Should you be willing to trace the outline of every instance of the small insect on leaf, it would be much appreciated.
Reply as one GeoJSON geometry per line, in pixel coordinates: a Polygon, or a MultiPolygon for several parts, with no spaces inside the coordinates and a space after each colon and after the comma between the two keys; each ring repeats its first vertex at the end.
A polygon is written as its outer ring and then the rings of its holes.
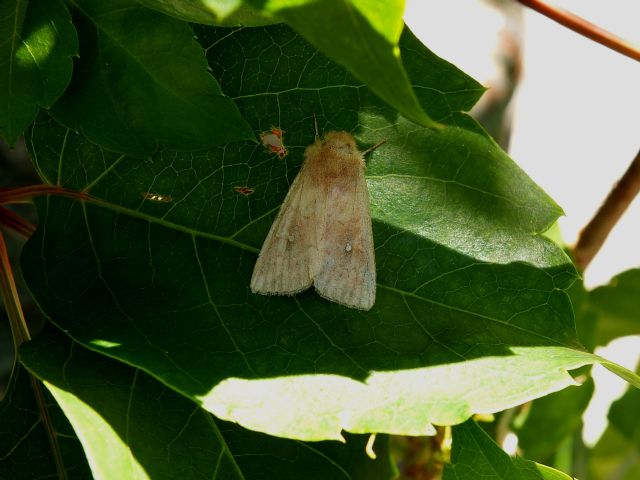
{"type": "Polygon", "coordinates": [[[255,192],[255,189],[251,188],[247,186],[234,186],[234,191],[241,194],[245,196],[249,196],[255,192]]]}
{"type": "Polygon", "coordinates": [[[263,132],[260,136],[263,146],[267,148],[271,153],[277,154],[280,159],[284,159],[287,156],[288,152],[287,148],[284,146],[284,142],[283,135],[285,132],[279,128],[273,126],[270,131],[263,132]]]}
{"type": "Polygon", "coordinates": [[[358,150],[355,140],[350,133],[332,131],[306,148],[303,166],[294,181],[264,242],[253,272],[251,288],[254,293],[267,294],[293,295],[312,286],[323,298],[356,309],[369,310],[375,302],[376,278],[374,248],[367,186],[364,174],[365,168],[363,153],[358,150]]]}
{"type": "Polygon", "coordinates": [[[163,203],[168,203],[172,201],[172,199],[171,195],[165,194],[160,194],[148,192],[141,192],[141,195],[143,199],[156,202],[163,203]]]}

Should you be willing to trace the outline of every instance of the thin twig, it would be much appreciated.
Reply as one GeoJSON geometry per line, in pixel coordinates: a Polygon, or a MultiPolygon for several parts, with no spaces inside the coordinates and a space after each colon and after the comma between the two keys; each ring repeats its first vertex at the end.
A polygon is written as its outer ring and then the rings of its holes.
{"type": "Polygon", "coordinates": [[[58,479],[63,480],[67,478],[65,471],[64,463],[58,439],[58,435],[52,420],[50,416],[41,382],[30,372],[29,373],[31,384],[44,428],[46,430],[52,452],[51,452],[56,469],[58,479]]]}
{"type": "Polygon", "coordinates": [[[21,305],[8,253],[2,232],[0,230],[0,293],[10,324],[16,352],[21,344],[30,340],[30,336],[21,305]]]}
{"type": "Polygon", "coordinates": [[[52,195],[67,197],[79,200],[87,200],[91,197],[87,192],[73,190],[58,186],[53,186],[43,184],[39,185],[30,185],[25,187],[11,188],[0,188],[0,204],[21,203],[27,203],[32,201],[33,197],[37,196],[52,195]]]}
{"type": "Polygon", "coordinates": [[[0,226],[3,225],[12,229],[26,238],[29,238],[34,233],[36,228],[33,224],[7,208],[0,205],[0,226]]]}
{"type": "Polygon", "coordinates": [[[530,8],[564,26],[588,38],[637,61],[640,61],[640,46],[631,43],[572,13],[565,10],[548,4],[539,0],[516,0],[520,3],[530,8]]]}
{"type": "Polygon", "coordinates": [[[624,175],[613,188],[604,202],[593,218],[581,232],[577,243],[574,249],[575,264],[582,270],[586,269],[590,262],[600,249],[611,231],[624,212],[640,191],[640,150],[624,175]]]}
{"type": "MultiPolygon", "coordinates": [[[[17,355],[20,345],[32,339],[24,316],[6,246],[2,232],[0,230],[0,293],[9,319],[14,341],[14,355],[17,355]]],[[[41,384],[32,374],[28,372],[35,398],[43,424],[46,430],[50,445],[58,479],[62,480],[66,477],[60,448],[55,428],[49,414],[41,384]]]]}

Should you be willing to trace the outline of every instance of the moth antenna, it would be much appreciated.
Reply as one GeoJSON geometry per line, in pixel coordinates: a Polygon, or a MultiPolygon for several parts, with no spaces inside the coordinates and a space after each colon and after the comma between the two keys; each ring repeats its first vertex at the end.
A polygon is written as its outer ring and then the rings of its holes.
{"type": "Polygon", "coordinates": [[[365,151],[364,151],[362,155],[365,156],[369,153],[375,150],[387,142],[387,140],[385,139],[377,143],[365,151]]]}
{"type": "Polygon", "coordinates": [[[319,132],[318,127],[317,118],[315,114],[315,111],[312,111],[313,116],[314,120],[315,132],[315,139],[317,140],[319,137],[319,132]]]}

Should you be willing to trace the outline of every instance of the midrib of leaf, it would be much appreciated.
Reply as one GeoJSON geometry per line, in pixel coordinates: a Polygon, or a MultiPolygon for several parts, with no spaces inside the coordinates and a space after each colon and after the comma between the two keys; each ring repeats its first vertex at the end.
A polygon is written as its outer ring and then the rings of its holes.
{"type": "MultiPolygon", "coordinates": [[[[259,98],[265,96],[276,96],[283,95],[287,93],[304,92],[313,92],[313,93],[325,90],[328,91],[335,89],[343,90],[347,88],[358,90],[367,87],[364,85],[331,85],[320,87],[302,87],[296,86],[288,89],[280,90],[276,92],[263,92],[244,95],[238,95],[230,98],[235,100],[242,99],[246,99],[259,98]]],[[[264,87],[268,89],[268,85],[264,87]]]]}
{"type": "MultiPolygon", "coordinates": [[[[500,478],[502,476],[499,471],[495,467],[496,463],[494,458],[493,460],[488,458],[485,451],[483,449],[483,445],[480,444],[475,436],[471,436],[472,440],[475,447],[475,452],[485,458],[496,478],[500,478]]],[[[509,466],[508,470],[511,474],[513,471],[513,466],[510,460],[508,464],[509,466]]]]}
{"type": "Polygon", "coordinates": [[[218,480],[217,476],[221,461],[225,456],[229,459],[235,470],[240,478],[244,479],[245,477],[239,466],[236,461],[234,456],[230,450],[226,441],[220,432],[218,425],[214,422],[212,414],[206,412],[207,421],[211,426],[213,432],[222,447],[217,463],[216,468],[214,479],[218,480]]]}
{"type": "MultiPolygon", "coordinates": [[[[31,162],[37,173],[39,178],[42,179],[44,184],[54,185],[53,183],[49,178],[42,168],[40,168],[40,163],[38,159],[38,150],[34,149],[30,149],[31,162]]],[[[58,170],[57,179],[55,185],[62,185],[61,181],[62,169],[64,154],[66,147],[67,140],[72,130],[68,129],[65,132],[61,150],[58,156],[58,165],[57,172],[58,170]]],[[[29,141],[32,145],[34,142],[34,128],[30,128],[24,134],[26,140],[30,135],[29,141]]]]}
{"type": "MultiPolygon", "coordinates": [[[[58,166],[57,185],[62,185],[62,176],[64,157],[65,159],[64,153],[66,150],[67,142],[70,133],[70,129],[67,129],[65,133],[60,152],[58,166]]],[[[39,168],[38,171],[39,175],[46,181],[46,177],[42,171],[39,168]]],[[[34,158],[36,161],[32,162],[37,165],[38,163],[36,159],[34,158]]],[[[106,169],[105,172],[110,169],[106,169]]]]}
{"type": "Polygon", "coordinates": [[[366,375],[370,373],[369,369],[363,367],[339,345],[335,343],[320,324],[314,320],[312,316],[307,313],[307,312],[300,303],[297,298],[293,297],[295,301],[298,308],[303,314],[318,330],[331,346],[340,352],[359,370],[366,375]]]}
{"type": "Polygon", "coordinates": [[[387,88],[391,87],[391,89],[394,85],[389,85],[388,80],[386,76],[383,68],[381,68],[378,58],[375,54],[371,49],[370,45],[363,33],[354,17],[354,9],[350,2],[342,0],[345,6],[345,10],[349,13],[349,18],[351,21],[351,27],[357,34],[361,41],[361,43],[366,49],[369,58],[375,66],[375,68],[385,80],[387,88]]]}
{"type": "MultiPolygon", "coordinates": [[[[145,336],[144,332],[138,329],[137,325],[127,313],[122,310],[116,296],[112,291],[108,283],[102,274],[102,272],[99,254],[95,249],[92,232],[89,225],[88,216],[85,202],[81,204],[84,217],[84,221],[87,229],[87,233],[94,257],[99,279],[100,280],[111,297],[114,303],[123,316],[129,320],[134,329],[136,329],[140,335],[145,336]]],[[[205,385],[188,371],[183,368],[174,361],[172,357],[168,357],[170,362],[174,368],[179,371],[202,388],[205,388],[205,385]]],[[[90,347],[81,342],[72,335],[68,334],[72,339],[85,346],[90,347]]],[[[157,348],[154,343],[149,341],[148,344],[153,348],[157,348]]],[[[119,361],[123,360],[116,356],[107,355],[119,361]]],[[[139,365],[131,364],[131,366],[138,368],[139,365]]],[[[105,352],[101,351],[99,352],[105,354],[105,352]]]]}
{"type": "MultiPolygon", "coordinates": [[[[468,360],[465,356],[457,352],[444,343],[440,341],[436,338],[426,329],[422,323],[418,321],[415,315],[413,310],[408,303],[406,299],[408,295],[403,295],[403,302],[414,321],[421,329],[435,344],[440,345],[444,349],[456,357],[458,357],[462,360],[468,360]]],[[[387,287],[381,286],[382,289],[387,287]]]]}
{"type": "MultiPolygon", "coordinates": [[[[510,198],[504,195],[501,195],[462,183],[455,180],[448,180],[435,177],[398,174],[383,174],[385,175],[366,176],[367,179],[407,178],[408,179],[425,180],[439,183],[456,185],[462,188],[504,201],[519,208],[538,213],[545,213],[546,210],[533,205],[522,202],[515,201],[515,198],[510,198]]],[[[460,165],[459,169],[462,169],[464,164],[460,165]]]]}
{"type": "Polygon", "coordinates": [[[216,304],[212,299],[209,287],[199,253],[197,245],[195,241],[195,236],[192,236],[192,242],[195,256],[203,285],[205,289],[209,303],[212,307],[221,324],[235,348],[242,358],[248,370],[258,378],[259,378],[259,374],[255,371],[246,357],[245,353],[238,345],[232,333],[228,328],[223,316],[220,314],[216,304]]]}
{"type": "MultiPolygon", "coordinates": [[[[568,348],[575,349],[574,347],[561,343],[556,340],[532,331],[527,330],[509,323],[505,321],[475,312],[469,311],[464,309],[439,302],[419,296],[412,292],[405,291],[381,284],[377,284],[378,287],[398,294],[404,297],[410,297],[444,308],[480,318],[486,320],[508,327],[521,332],[525,332],[526,334],[540,338],[553,343],[558,346],[568,348]]],[[[410,314],[415,319],[413,312],[409,307],[410,314]]],[[[467,360],[469,359],[460,354],[456,354],[467,360]]],[[[453,271],[445,273],[448,274],[453,272],[453,271]]]]}
{"type": "MultiPolygon", "coordinates": [[[[212,240],[242,249],[258,255],[259,250],[245,243],[235,240],[231,237],[227,237],[201,231],[144,213],[91,196],[91,199],[82,201],[82,207],[85,214],[85,224],[90,236],[90,227],[87,219],[86,204],[89,203],[112,211],[188,234],[193,237],[198,237],[212,240]]],[[[402,290],[386,285],[377,283],[377,287],[396,293],[404,298],[409,297],[443,308],[462,313],[489,321],[531,336],[537,337],[560,347],[575,349],[575,346],[564,344],[554,339],[509,323],[503,320],[460,308],[420,296],[412,292],[402,290]]],[[[209,301],[212,306],[214,303],[209,295],[209,301]]],[[[411,310],[411,314],[415,318],[411,310]]]]}
{"type": "MultiPolygon", "coordinates": [[[[131,444],[130,439],[130,426],[131,410],[132,402],[139,372],[139,369],[136,369],[133,377],[131,386],[129,389],[129,395],[128,397],[126,414],[125,425],[126,444],[129,445],[131,444]]],[[[136,463],[134,459],[134,456],[131,448],[130,447],[125,451],[127,451],[129,463],[129,471],[135,471],[135,467],[136,463]]],[[[74,344],[72,343],[72,349],[74,344]]]]}
{"type": "Polygon", "coordinates": [[[242,26],[235,28],[230,28],[228,33],[226,35],[222,36],[219,38],[217,40],[207,47],[203,47],[205,54],[208,53],[209,49],[213,48],[214,47],[219,43],[223,41],[227,38],[234,35],[238,32],[243,30],[247,28],[248,27],[242,26]]]}
{"type": "MultiPolygon", "coordinates": [[[[87,184],[82,190],[82,191],[87,193],[107,175],[117,167],[124,159],[129,158],[124,154],[119,157],[110,165],[99,175],[92,181],[87,184]]],[[[62,159],[65,146],[66,148],[66,143],[67,135],[69,131],[65,135],[65,140],[62,147],[61,151],[60,168],[58,178],[59,176],[59,182],[61,181],[60,177],[62,172],[62,159]]]]}
{"type": "Polygon", "coordinates": [[[103,207],[113,212],[126,215],[168,228],[185,233],[190,235],[217,241],[223,243],[257,254],[259,250],[247,244],[237,241],[230,237],[226,237],[210,233],[204,232],[182,225],[178,224],[132,209],[100,199],[96,197],[90,197],[90,200],[84,200],[80,203],[86,204],[89,203],[98,206],[103,207]]]}
{"type": "Polygon", "coordinates": [[[328,462],[342,473],[343,473],[346,480],[352,480],[351,476],[342,466],[337,463],[332,459],[323,453],[314,448],[308,443],[302,442],[298,440],[294,441],[302,447],[307,449],[311,451],[315,454],[319,456],[324,460],[328,462]]]}

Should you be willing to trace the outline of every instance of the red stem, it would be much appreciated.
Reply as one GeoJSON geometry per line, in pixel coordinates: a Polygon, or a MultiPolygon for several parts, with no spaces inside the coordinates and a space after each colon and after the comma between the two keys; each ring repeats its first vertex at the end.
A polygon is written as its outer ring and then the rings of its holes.
{"type": "Polygon", "coordinates": [[[3,225],[12,229],[21,235],[28,238],[35,232],[35,226],[11,210],[0,205],[0,225],[3,225]]]}
{"type": "Polygon", "coordinates": [[[593,218],[581,232],[577,243],[574,249],[575,262],[581,270],[585,269],[600,249],[607,237],[629,205],[636,197],[640,191],[640,150],[625,173],[611,191],[602,205],[593,218]]]}
{"type": "Polygon", "coordinates": [[[86,200],[91,197],[88,193],[81,191],[67,189],[63,187],[47,185],[44,184],[40,185],[32,185],[24,187],[0,189],[0,204],[17,203],[21,203],[29,201],[35,196],[50,195],[54,195],[68,197],[80,200],[86,200]]]}
{"type": "Polygon", "coordinates": [[[549,5],[544,2],[537,0],[516,0],[520,3],[530,8],[564,26],[590,39],[637,61],[640,61],[640,47],[631,43],[572,13],[560,8],[549,5]]]}

